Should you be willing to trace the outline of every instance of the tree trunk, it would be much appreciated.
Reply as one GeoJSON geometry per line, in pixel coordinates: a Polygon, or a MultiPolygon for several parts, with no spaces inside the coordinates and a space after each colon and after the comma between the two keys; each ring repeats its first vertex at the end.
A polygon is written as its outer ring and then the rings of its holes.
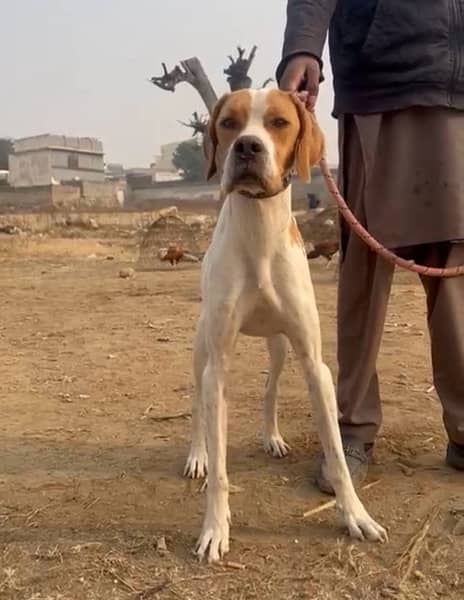
{"type": "Polygon", "coordinates": [[[218,99],[214,89],[207,75],[206,74],[200,61],[196,56],[183,61],[181,63],[184,69],[188,74],[187,81],[196,89],[203,101],[209,113],[212,114],[213,109],[218,99]]]}

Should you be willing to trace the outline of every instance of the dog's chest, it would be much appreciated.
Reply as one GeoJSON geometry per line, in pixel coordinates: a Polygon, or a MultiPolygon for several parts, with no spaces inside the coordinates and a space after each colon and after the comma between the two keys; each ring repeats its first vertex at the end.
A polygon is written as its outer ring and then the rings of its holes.
{"type": "Polygon", "coordinates": [[[240,330],[242,334],[255,337],[267,337],[275,335],[284,331],[284,320],[280,309],[265,290],[256,289],[247,295],[247,300],[243,309],[243,316],[240,330]]]}

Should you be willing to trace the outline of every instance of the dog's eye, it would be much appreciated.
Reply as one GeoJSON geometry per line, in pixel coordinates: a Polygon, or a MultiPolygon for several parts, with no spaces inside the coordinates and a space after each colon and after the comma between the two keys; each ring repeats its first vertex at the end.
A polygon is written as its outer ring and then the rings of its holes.
{"type": "Polygon", "coordinates": [[[277,118],[272,119],[271,123],[272,127],[279,129],[283,129],[289,125],[289,123],[286,119],[277,117],[277,118]]]}
{"type": "Polygon", "coordinates": [[[231,130],[236,128],[237,126],[237,122],[232,118],[224,118],[220,123],[220,124],[222,128],[231,130]]]}

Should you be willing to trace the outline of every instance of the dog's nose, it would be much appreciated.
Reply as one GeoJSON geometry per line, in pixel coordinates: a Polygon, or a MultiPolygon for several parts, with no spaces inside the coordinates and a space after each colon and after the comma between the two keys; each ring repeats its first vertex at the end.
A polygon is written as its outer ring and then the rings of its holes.
{"type": "Polygon", "coordinates": [[[239,158],[243,160],[251,160],[255,158],[264,151],[264,146],[262,142],[258,137],[249,135],[251,136],[242,136],[236,140],[234,147],[235,155],[239,158]]]}

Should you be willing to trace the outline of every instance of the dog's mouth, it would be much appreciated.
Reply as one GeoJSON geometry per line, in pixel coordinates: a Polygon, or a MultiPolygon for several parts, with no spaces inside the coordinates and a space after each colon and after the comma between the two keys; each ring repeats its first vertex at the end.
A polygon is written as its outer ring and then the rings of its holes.
{"type": "Polygon", "coordinates": [[[264,199],[273,197],[282,192],[287,188],[290,183],[291,176],[286,174],[281,177],[275,177],[271,179],[263,175],[252,168],[245,167],[234,172],[225,191],[228,193],[237,192],[242,195],[254,199],[264,199]]]}
{"type": "Polygon", "coordinates": [[[242,162],[233,166],[227,192],[237,192],[245,194],[243,195],[268,194],[271,190],[271,182],[264,175],[258,164],[242,162]]]}

